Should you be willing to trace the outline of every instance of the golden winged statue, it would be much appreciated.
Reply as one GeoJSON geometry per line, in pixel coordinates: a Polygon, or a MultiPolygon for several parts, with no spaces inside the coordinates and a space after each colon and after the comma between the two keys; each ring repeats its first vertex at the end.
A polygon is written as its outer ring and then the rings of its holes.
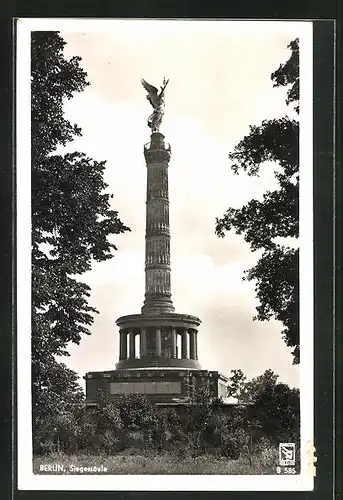
{"type": "Polygon", "coordinates": [[[152,132],[158,132],[161,124],[164,112],[164,92],[167,85],[169,81],[164,78],[163,81],[160,92],[159,92],[157,88],[147,82],[143,79],[140,80],[143,86],[148,93],[147,98],[154,110],[152,114],[148,117],[148,126],[151,128],[152,132]]]}

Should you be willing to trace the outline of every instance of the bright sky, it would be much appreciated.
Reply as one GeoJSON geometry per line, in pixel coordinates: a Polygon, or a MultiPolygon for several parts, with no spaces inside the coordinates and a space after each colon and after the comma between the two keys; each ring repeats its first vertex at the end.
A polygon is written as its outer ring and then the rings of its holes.
{"type": "Polygon", "coordinates": [[[236,176],[231,172],[227,153],[248,133],[249,125],[258,124],[264,119],[293,114],[285,104],[285,89],[274,89],[269,75],[289,58],[288,43],[300,34],[300,23],[290,22],[116,21],[108,32],[60,32],[67,42],[65,53],[67,57],[78,55],[92,85],[64,105],[67,118],[82,127],[83,137],[74,141],[67,149],[82,151],[96,160],[107,160],[106,177],[110,192],[114,192],[113,207],[133,232],[113,237],[118,249],[113,260],[94,265],[92,271],[82,278],[92,286],[91,302],[101,313],[96,316],[90,337],[83,337],[80,346],[71,345],[67,365],[83,376],[87,371],[113,370],[118,359],[118,330],[114,322],[121,315],[139,313],[144,300],[144,253],[146,170],[142,144],[149,141],[150,130],[145,123],[151,109],[140,82],[141,76],[154,86],[160,86],[164,76],[170,79],[166,92],[166,108],[161,130],[173,149],[169,172],[172,276],[172,296],[177,312],[198,316],[202,321],[198,337],[199,361],[204,369],[218,370],[228,376],[230,370],[240,368],[249,377],[258,376],[270,367],[288,384],[298,386],[298,367],[292,364],[292,356],[281,338],[282,325],[276,321],[260,322],[252,321],[257,303],[254,291],[254,283],[242,281],[243,271],[256,263],[259,253],[252,253],[242,237],[233,233],[220,240],[214,233],[215,217],[221,217],[229,206],[240,207],[252,198],[260,198],[267,189],[274,189],[273,165],[266,165],[259,178],[251,178],[243,174],[236,176]]]}

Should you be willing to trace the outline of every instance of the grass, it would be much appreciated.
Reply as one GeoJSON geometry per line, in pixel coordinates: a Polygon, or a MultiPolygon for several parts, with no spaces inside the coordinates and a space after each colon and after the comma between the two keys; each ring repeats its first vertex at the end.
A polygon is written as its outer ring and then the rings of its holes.
{"type": "Polygon", "coordinates": [[[130,450],[110,456],[98,455],[67,455],[60,453],[55,453],[43,456],[35,456],[33,460],[33,473],[38,474],[119,474],[146,474],[157,475],[161,474],[190,475],[196,474],[221,475],[249,475],[276,474],[277,460],[277,450],[270,448],[259,454],[248,457],[241,457],[236,460],[230,460],[224,457],[218,457],[211,455],[204,455],[193,458],[189,456],[183,457],[169,453],[152,453],[139,454],[130,452],[130,450]],[[63,465],[63,471],[43,471],[48,465],[63,465]],[[94,472],[82,471],[81,467],[92,467],[101,468],[94,472]],[[80,470],[75,470],[76,466],[80,470]]]}

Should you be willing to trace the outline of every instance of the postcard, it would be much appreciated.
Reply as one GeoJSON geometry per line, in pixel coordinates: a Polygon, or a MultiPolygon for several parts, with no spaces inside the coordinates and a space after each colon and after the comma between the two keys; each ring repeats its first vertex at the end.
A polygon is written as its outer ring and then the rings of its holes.
{"type": "Polygon", "coordinates": [[[165,475],[173,475],[167,490],[216,491],[312,490],[314,478],[313,350],[312,23],[303,21],[68,19],[18,19],[16,78],[17,100],[17,256],[18,488],[25,490],[165,490],[165,475]]]}

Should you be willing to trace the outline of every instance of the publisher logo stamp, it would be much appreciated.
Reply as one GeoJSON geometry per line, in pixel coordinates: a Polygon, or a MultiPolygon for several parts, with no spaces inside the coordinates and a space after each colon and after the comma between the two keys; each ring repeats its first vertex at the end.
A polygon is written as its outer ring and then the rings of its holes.
{"type": "Polygon", "coordinates": [[[280,443],[279,446],[279,465],[284,466],[296,465],[295,464],[295,444],[293,443],[280,443]]]}

